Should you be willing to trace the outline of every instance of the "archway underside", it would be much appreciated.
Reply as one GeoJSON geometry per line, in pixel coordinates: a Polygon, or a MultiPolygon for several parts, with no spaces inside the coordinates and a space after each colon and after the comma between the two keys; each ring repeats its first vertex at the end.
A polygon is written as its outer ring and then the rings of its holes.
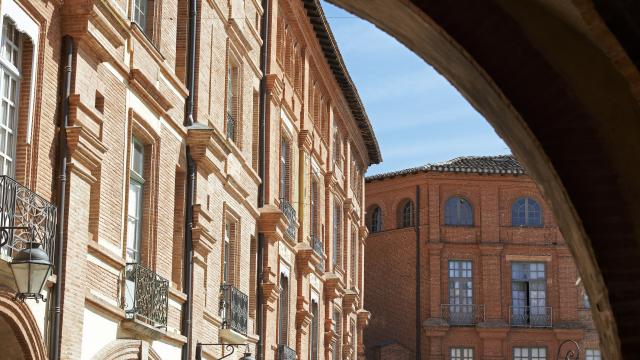
{"type": "Polygon", "coordinates": [[[524,162],[552,207],[578,266],[594,308],[594,318],[600,331],[603,352],[606,359],[635,358],[640,350],[640,288],[636,284],[640,275],[640,167],[634,166],[640,153],[640,76],[636,64],[640,63],[640,31],[634,34],[634,13],[640,13],[640,6],[627,1],[543,0],[526,2],[502,0],[485,1],[463,0],[328,0],[370,21],[402,42],[444,75],[494,127],[519,159],[524,162]]]}

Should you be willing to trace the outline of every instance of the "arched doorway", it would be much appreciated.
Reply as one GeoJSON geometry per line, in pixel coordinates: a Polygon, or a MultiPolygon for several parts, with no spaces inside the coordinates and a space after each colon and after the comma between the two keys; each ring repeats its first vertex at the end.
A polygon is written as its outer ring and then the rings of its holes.
{"type": "Polygon", "coordinates": [[[640,12],[640,6],[631,2],[575,0],[546,1],[402,0],[328,0],[370,21],[398,39],[444,75],[494,127],[514,152],[526,165],[552,207],[575,258],[594,307],[594,318],[600,330],[602,345],[606,359],[634,358],[640,346],[636,333],[640,315],[635,304],[640,298],[640,289],[634,284],[640,276],[640,186],[640,171],[633,161],[640,152],[640,77],[637,66],[640,55],[636,48],[639,35],[633,32],[633,14],[640,12]]]}
{"type": "Polygon", "coordinates": [[[5,287],[0,287],[0,344],[2,344],[2,358],[21,360],[20,359],[46,360],[46,353],[42,336],[38,327],[36,321],[27,305],[24,303],[13,299],[14,294],[12,290],[5,287]]]}

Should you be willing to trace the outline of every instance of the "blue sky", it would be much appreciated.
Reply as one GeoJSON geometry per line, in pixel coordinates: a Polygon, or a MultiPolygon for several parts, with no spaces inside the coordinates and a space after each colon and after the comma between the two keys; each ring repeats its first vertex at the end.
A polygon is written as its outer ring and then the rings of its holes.
{"type": "Polygon", "coordinates": [[[471,155],[489,155],[506,154],[510,152],[508,148],[482,116],[476,112],[451,84],[430,66],[397,41],[371,24],[323,1],[322,5],[350,74],[356,85],[374,129],[381,149],[384,162],[369,169],[367,175],[413,167],[428,163],[444,161],[458,156],[471,155]]]}

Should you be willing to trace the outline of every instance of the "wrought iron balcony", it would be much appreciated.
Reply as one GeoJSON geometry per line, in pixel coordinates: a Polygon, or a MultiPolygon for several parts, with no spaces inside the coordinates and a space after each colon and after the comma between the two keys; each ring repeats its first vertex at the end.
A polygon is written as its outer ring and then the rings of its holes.
{"type": "Polygon", "coordinates": [[[39,243],[41,249],[51,257],[53,254],[53,250],[56,227],[57,207],[8,176],[0,176],[0,228],[0,243],[3,253],[12,257],[18,251],[31,247],[33,243],[39,243]]]}
{"type": "Polygon", "coordinates": [[[278,345],[278,360],[295,360],[296,358],[296,354],[295,350],[292,349],[285,345],[278,345]]]}
{"type": "Polygon", "coordinates": [[[288,225],[286,231],[286,235],[291,239],[295,239],[296,235],[297,225],[296,216],[296,212],[294,208],[287,199],[281,197],[280,202],[280,209],[284,214],[287,220],[288,225]]]}
{"type": "Polygon", "coordinates": [[[311,244],[315,253],[320,257],[323,257],[324,250],[324,246],[322,241],[319,236],[315,234],[311,234],[311,244]]]}
{"type": "Polygon", "coordinates": [[[442,318],[447,321],[450,325],[457,326],[471,326],[483,322],[485,318],[484,305],[468,304],[470,305],[441,304],[442,318]]]}
{"type": "Polygon", "coordinates": [[[127,263],[125,270],[125,299],[124,308],[127,318],[132,319],[139,319],[148,323],[152,326],[166,328],[167,322],[169,281],[165,279],[151,270],[137,263],[127,263]]]}
{"type": "Polygon", "coordinates": [[[220,313],[223,323],[223,328],[231,329],[232,330],[243,335],[247,335],[248,303],[248,296],[232,285],[221,285],[220,313]]]}
{"type": "Polygon", "coordinates": [[[235,141],[235,131],[236,123],[234,118],[232,114],[227,113],[227,125],[226,132],[227,138],[232,139],[230,140],[235,141]]]}
{"type": "Polygon", "coordinates": [[[548,306],[510,306],[510,314],[509,319],[511,327],[552,327],[552,308],[548,306]]]}

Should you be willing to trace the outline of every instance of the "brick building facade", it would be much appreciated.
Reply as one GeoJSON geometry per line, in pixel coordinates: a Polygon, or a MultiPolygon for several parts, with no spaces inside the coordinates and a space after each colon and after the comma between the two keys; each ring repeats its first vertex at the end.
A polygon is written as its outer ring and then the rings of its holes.
{"type": "MultiPolygon", "coordinates": [[[[19,243],[18,229],[0,259],[0,326],[2,342],[10,358],[48,359],[56,345],[61,359],[193,359],[197,343],[245,343],[263,358],[354,358],[363,351],[362,332],[369,316],[362,306],[364,239],[364,173],[369,165],[380,161],[379,149],[367,117],[342,60],[317,0],[210,0],[57,1],[3,0],[2,4],[2,120],[0,124],[2,197],[25,193],[19,204],[38,213],[34,218],[14,216],[3,206],[3,217],[35,228],[58,276],[50,276],[43,292],[50,302],[12,301],[16,291],[10,268],[11,259],[26,245],[19,243]],[[55,227],[41,227],[41,220],[57,224],[62,236],[57,242],[55,227]],[[54,244],[62,246],[62,264],[54,260],[54,244]],[[40,210],[61,204],[55,217],[40,210]],[[55,313],[59,313],[60,334],[56,337],[55,313]],[[190,14],[194,15],[195,33],[190,33],[190,14]],[[67,167],[62,177],[59,162],[67,167]],[[194,67],[189,63],[192,48],[194,67]]],[[[219,346],[203,346],[202,358],[219,358],[230,350],[219,346]]]]}
{"type": "Polygon", "coordinates": [[[594,328],[588,303],[572,257],[559,231],[551,210],[522,166],[512,156],[458,158],[445,163],[368,177],[366,184],[367,224],[371,232],[366,245],[365,286],[368,294],[364,305],[372,314],[371,322],[364,335],[368,359],[414,359],[418,350],[422,359],[555,359],[560,343],[569,339],[577,341],[582,349],[581,358],[600,359],[597,333],[594,328]]]}

